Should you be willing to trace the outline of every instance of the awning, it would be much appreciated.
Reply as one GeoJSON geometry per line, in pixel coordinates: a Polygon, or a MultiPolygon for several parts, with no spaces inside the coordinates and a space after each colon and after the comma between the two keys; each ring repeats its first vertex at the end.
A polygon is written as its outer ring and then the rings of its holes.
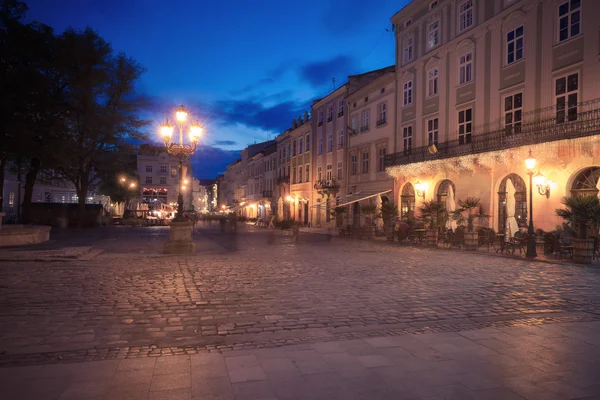
{"type": "MultiPolygon", "coordinates": [[[[392,192],[391,188],[390,190],[374,193],[357,192],[349,195],[345,196],[344,201],[340,204],[330,204],[330,206],[335,207],[342,207],[353,203],[358,202],[384,194],[392,192]]],[[[311,208],[321,206],[326,206],[327,202],[323,203],[319,203],[316,205],[311,206],[311,208]]],[[[329,202],[335,202],[340,198],[334,198],[329,200],[329,202]]]]}

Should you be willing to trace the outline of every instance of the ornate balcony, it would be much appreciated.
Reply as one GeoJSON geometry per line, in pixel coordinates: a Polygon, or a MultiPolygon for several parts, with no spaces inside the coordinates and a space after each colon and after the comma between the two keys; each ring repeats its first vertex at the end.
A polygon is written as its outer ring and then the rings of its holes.
{"type": "Polygon", "coordinates": [[[360,129],[361,134],[363,132],[365,132],[369,130],[369,126],[367,125],[368,126],[362,126],[360,129]]]}
{"type": "Polygon", "coordinates": [[[338,183],[337,183],[335,179],[331,179],[329,180],[323,179],[325,180],[320,180],[315,183],[313,188],[317,190],[319,194],[325,194],[334,193],[338,192],[340,187],[338,183]]]}
{"type": "Polygon", "coordinates": [[[383,120],[378,120],[376,123],[377,126],[380,126],[386,124],[387,120],[385,119],[381,119],[383,120]]]}
{"type": "MultiPolygon", "coordinates": [[[[470,136],[465,136],[461,139],[438,143],[434,146],[422,146],[387,155],[385,159],[385,166],[405,165],[413,163],[457,157],[549,142],[595,135],[600,133],[600,98],[579,104],[575,107],[569,107],[569,111],[557,112],[556,106],[524,113],[520,122],[514,124],[510,127],[504,127],[503,121],[498,121],[474,129],[470,136]]],[[[451,136],[458,137],[457,133],[451,136]]]]}

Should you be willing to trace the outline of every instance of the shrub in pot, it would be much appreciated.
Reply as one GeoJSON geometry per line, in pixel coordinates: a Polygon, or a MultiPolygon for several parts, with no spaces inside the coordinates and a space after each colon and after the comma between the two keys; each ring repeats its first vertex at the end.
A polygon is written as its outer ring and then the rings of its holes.
{"type": "Polygon", "coordinates": [[[388,241],[393,241],[394,237],[394,229],[395,221],[398,216],[398,210],[395,204],[391,202],[386,202],[381,205],[380,210],[380,215],[383,221],[384,229],[385,234],[388,241]]]}
{"type": "Polygon", "coordinates": [[[594,247],[594,239],[588,237],[588,231],[597,232],[600,224],[600,201],[598,197],[594,195],[580,195],[571,197],[563,197],[562,204],[566,207],[561,209],[556,209],[556,214],[561,217],[575,229],[578,231],[578,237],[573,239],[573,243],[574,247],[573,252],[574,260],[579,263],[588,264],[592,262],[594,247]]]}
{"type": "Polygon", "coordinates": [[[427,228],[426,243],[427,246],[437,246],[438,236],[439,231],[443,229],[448,220],[448,213],[445,206],[442,202],[432,200],[430,201],[425,201],[420,209],[421,217],[427,228]]]}
{"type": "Polygon", "coordinates": [[[332,216],[335,218],[336,224],[337,229],[338,227],[339,235],[344,237],[345,233],[344,220],[346,219],[347,215],[347,207],[345,206],[339,206],[334,208],[331,212],[332,216]]]}
{"type": "Polygon", "coordinates": [[[468,197],[464,200],[458,200],[459,209],[455,210],[452,217],[460,225],[466,225],[467,231],[465,234],[465,248],[470,251],[477,250],[478,244],[478,233],[474,228],[474,221],[488,218],[489,216],[484,210],[479,198],[472,197],[468,197]]]}

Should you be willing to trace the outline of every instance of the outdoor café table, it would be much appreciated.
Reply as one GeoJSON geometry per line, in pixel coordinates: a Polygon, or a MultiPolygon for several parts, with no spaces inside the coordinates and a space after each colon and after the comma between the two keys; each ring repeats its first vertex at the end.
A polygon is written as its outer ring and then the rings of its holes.
{"type": "Polygon", "coordinates": [[[413,237],[416,242],[417,240],[419,244],[422,244],[423,238],[426,231],[426,229],[414,229],[412,233],[413,233],[413,237]]]}
{"type": "Polygon", "coordinates": [[[503,234],[496,234],[496,238],[499,239],[500,243],[500,247],[499,249],[495,249],[496,253],[500,252],[501,254],[504,252],[505,248],[505,235],[503,234]]]}

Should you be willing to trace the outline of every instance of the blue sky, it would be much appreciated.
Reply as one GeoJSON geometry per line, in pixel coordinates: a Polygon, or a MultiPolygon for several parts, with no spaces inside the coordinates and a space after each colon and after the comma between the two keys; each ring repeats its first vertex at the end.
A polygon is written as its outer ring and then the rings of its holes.
{"type": "Polygon", "coordinates": [[[158,143],[157,127],[181,102],[194,113],[207,128],[202,148],[194,158],[195,177],[212,177],[223,170],[246,145],[273,137],[289,127],[293,118],[308,110],[312,100],[326,95],[332,88],[331,78],[335,77],[338,85],[345,82],[347,76],[394,64],[394,39],[389,18],[406,4],[409,0],[381,0],[374,2],[359,0],[169,0],[25,0],[29,6],[28,19],[40,21],[53,27],[59,33],[69,26],[79,29],[89,26],[112,44],[115,51],[126,53],[147,68],[139,89],[156,99],[158,105],[151,116],[154,123],[148,133],[158,143]]]}

